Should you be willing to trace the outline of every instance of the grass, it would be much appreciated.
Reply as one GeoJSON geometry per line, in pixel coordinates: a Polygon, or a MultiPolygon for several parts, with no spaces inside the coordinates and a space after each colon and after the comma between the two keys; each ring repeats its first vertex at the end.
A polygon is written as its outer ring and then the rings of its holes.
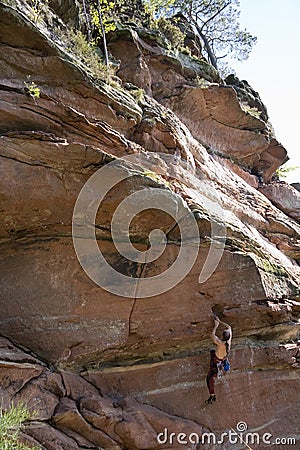
{"type": "Polygon", "coordinates": [[[0,407],[0,446],[1,450],[39,450],[39,447],[33,447],[23,443],[20,440],[20,433],[25,427],[26,422],[33,419],[36,413],[31,413],[23,403],[20,403],[16,406],[12,404],[8,410],[4,410],[0,407]]]}
{"type": "Polygon", "coordinates": [[[64,31],[57,28],[55,31],[58,37],[68,52],[70,54],[75,57],[76,64],[79,61],[85,66],[94,78],[104,80],[108,83],[115,74],[115,69],[110,65],[105,65],[97,49],[97,45],[95,41],[88,42],[84,34],[77,30],[73,29],[67,29],[64,31]]]}
{"type": "Polygon", "coordinates": [[[137,88],[138,89],[131,90],[130,93],[138,103],[144,100],[144,95],[145,93],[143,89],[137,88]]]}

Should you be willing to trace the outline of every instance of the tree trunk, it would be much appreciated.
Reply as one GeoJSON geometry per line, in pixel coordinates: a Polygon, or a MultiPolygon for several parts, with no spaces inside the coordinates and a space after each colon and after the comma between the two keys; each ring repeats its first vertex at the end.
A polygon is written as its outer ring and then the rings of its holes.
{"type": "Polygon", "coordinates": [[[207,52],[209,59],[209,60],[213,67],[214,67],[217,69],[218,69],[217,64],[217,60],[213,51],[206,37],[199,28],[197,30],[200,36],[204,43],[204,46],[207,52]]]}
{"type": "Polygon", "coordinates": [[[90,20],[89,15],[87,11],[85,0],[82,0],[83,5],[83,9],[86,21],[87,31],[87,37],[88,43],[91,39],[91,33],[90,20]]]}
{"type": "Polygon", "coordinates": [[[103,42],[104,55],[105,59],[105,63],[108,67],[109,63],[109,60],[107,46],[105,31],[105,29],[103,23],[103,19],[101,9],[100,0],[97,1],[97,6],[100,24],[102,34],[103,42]]]}
{"type": "Polygon", "coordinates": [[[194,19],[192,19],[192,23],[193,23],[201,39],[203,40],[204,46],[206,50],[208,55],[209,61],[212,65],[214,67],[217,69],[218,69],[217,64],[217,60],[213,51],[205,35],[203,34],[201,29],[197,23],[194,19]]]}

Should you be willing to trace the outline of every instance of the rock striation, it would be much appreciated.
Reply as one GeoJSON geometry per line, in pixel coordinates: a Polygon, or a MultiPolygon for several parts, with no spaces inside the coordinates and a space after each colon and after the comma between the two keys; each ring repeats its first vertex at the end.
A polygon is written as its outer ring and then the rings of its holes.
{"type": "MultiPolygon", "coordinates": [[[[168,48],[161,37],[149,30],[123,24],[109,37],[109,52],[119,63],[117,75],[123,84],[96,79],[55,36],[50,23],[33,21],[25,7],[15,8],[0,2],[0,118],[0,246],[1,295],[0,322],[0,389],[3,408],[22,400],[38,415],[24,430],[22,439],[43,449],[178,449],[184,446],[175,439],[160,443],[156,437],[166,429],[170,433],[202,436],[210,431],[217,436],[236,428],[238,422],[245,421],[251,431],[298,439],[298,370],[300,228],[299,223],[299,192],[291,186],[272,180],[273,173],[287,158],[286,150],[276,139],[259,95],[246,83],[232,77],[225,80],[200,56],[191,56],[168,48]],[[122,285],[123,295],[116,295],[113,280],[103,278],[99,287],[84,271],[74,250],[72,224],[74,207],[83,186],[95,173],[114,164],[122,179],[111,186],[95,214],[95,235],[100,249],[109,265],[128,278],[122,285]],[[213,311],[231,325],[234,335],[230,374],[217,384],[217,402],[206,408],[200,408],[207,396],[205,380],[208,364],[213,311]],[[128,234],[133,244],[132,255],[139,251],[144,257],[130,259],[119,252],[111,226],[115,212],[128,197],[142,193],[144,206],[129,223],[128,230],[118,229],[121,243],[128,234]],[[143,280],[159,276],[171,267],[185,245],[197,253],[191,268],[180,282],[170,275],[173,287],[154,295],[142,296],[143,280]],[[157,228],[165,233],[165,250],[153,260],[148,251],[153,246],[149,236],[157,228]],[[187,242],[180,236],[186,215],[194,218],[198,235],[187,242]],[[31,82],[38,88],[39,96],[30,94],[31,82]],[[216,263],[209,277],[207,261],[216,263]],[[130,294],[131,279],[135,280],[134,295],[130,294]],[[226,414],[219,414],[222,405],[226,405],[226,414]]],[[[76,8],[68,13],[61,1],[52,4],[63,19],[76,21],[76,8]]],[[[186,448],[220,448],[207,441],[200,445],[190,441],[186,448]]],[[[221,448],[232,449],[228,440],[221,448]]],[[[253,443],[252,448],[269,448],[253,443]]],[[[104,175],[98,189],[107,182],[104,175]]]]}

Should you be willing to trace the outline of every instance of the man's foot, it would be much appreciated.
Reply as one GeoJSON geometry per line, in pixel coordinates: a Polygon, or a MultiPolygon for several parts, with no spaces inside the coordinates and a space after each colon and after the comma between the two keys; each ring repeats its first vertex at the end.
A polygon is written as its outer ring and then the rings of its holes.
{"type": "Polygon", "coordinates": [[[216,401],[216,396],[215,394],[211,394],[209,398],[206,400],[205,404],[211,404],[216,401]]]}

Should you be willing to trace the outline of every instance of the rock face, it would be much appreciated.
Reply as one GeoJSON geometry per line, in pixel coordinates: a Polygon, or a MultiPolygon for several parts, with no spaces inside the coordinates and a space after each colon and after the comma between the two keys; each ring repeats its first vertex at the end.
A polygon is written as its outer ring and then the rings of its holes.
{"type": "MultiPolygon", "coordinates": [[[[44,449],[127,449],[232,448],[232,442],[225,438],[222,448],[204,433],[215,433],[216,438],[237,428],[237,422],[245,421],[251,432],[272,434],[272,438],[298,438],[298,387],[299,351],[296,340],[299,332],[299,193],[287,184],[268,182],[279,165],[286,159],[286,152],[272,134],[265,109],[256,93],[246,83],[230,77],[226,84],[204,60],[168,51],[157,37],[146,30],[122,27],[110,37],[109,49],[120,62],[118,75],[124,82],[123,88],[94,79],[51,34],[44,23],[33,23],[23,8],[15,9],[0,3],[1,13],[0,111],[1,285],[0,332],[0,389],[3,408],[22,400],[38,415],[24,430],[23,439],[44,449]],[[234,335],[230,373],[217,384],[217,403],[201,409],[207,394],[205,378],[208,367],[213,311],[232,326],[234,335]],[[94,212],[97,250],[89,245],[94,235],[85,235],[83,225],[94,218],[89,214],[103,190],[105,194],[94,212]],[[98,181],[87,186],[85,210],[73,210],[82,189],[98,173],[98,181]],[[73,243],[74,236],[84,246],[80,264],[73,243]],[[31,96],[27,86],[32,82],[39,88],[40,97],[31,96]],[[97,279],[98,285],[83,269],[86,263],[97,279]],[[132,243],[129,253],[123,253],[128,235],[132,243]],[[107,262],[118,274],[107,275],[107,262]],[[159,228],[165,239],[153,231],[159,228]],[[225,404],[227,414],[219,414],[225,404]],[[105,259],[98,259],[99,249],[105,259]]],[[[270,448],[267,442],[250,442],[252,449],[270,448]]]]}
{"type": "Polygon", "coordinates": [[[258,95],[246,82],[242,83],[235,77],[227,77],[227,84],[222,82],[217,72],[202,59],[190,58],[183,54],[176,58],[171,54],[153,43],[153,37],[145,32],[142,37],[126,29],[112,35],[109,47],[112,53],[121,63],[118,74],[123,80],[137,85],[164,105],[173,110],[192,133],[194,137],[204,145],[210,153],[217,153],[224,158],[232,158],[241,166],[261,177],[265,182],[270,180],[271,176],[280,165],[288,159],[286,151],[273,135],[268,120],[267,112],[258,95]]]}
{"type": "Polygon", "coordinates": [[[300,220],[300,195],[299,191],[292,186],[282,181],[280,182],[273,182],[267,185],[261,186],[259,190],[268,198],[278,207],[287,214],[292,217],[298,221],[300,220]]]}

